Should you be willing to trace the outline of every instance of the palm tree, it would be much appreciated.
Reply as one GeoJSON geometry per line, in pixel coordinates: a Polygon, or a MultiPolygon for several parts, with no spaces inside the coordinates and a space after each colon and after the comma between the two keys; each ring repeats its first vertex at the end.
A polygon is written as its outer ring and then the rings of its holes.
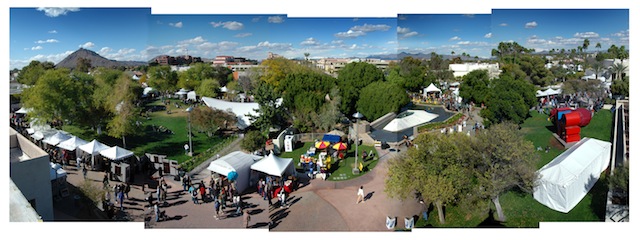
{"type": "Polygon", "coordinates": [[[615,80],[619,80],[624,72],[627,70],[627,66],[625,66],[621,63],[616,63],[610,67],[609,71],[615,74],[615,80]]]}
{"type": "Polygon", "coordinates": [[[599,51],[601,48],[602,47],[600,42],[598,42],[595,47],[596,48],[598,49],[598,54],[599,52],[599,51]]]}

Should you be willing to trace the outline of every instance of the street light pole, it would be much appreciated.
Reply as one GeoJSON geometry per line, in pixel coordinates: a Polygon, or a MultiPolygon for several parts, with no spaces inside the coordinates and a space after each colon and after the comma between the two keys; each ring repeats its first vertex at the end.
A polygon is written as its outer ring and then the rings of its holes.
{"type": "Polygon", "coordinates": [[[188,112],[188,119],[189,137],[189,156],[193,156],[192,140],[191,131],[191,112],[193,109],[194,108],[190,107],[185,110],[188,112]]]}
{"type": "Polygon", "coordinates": [[[352,117],[356,118],[356,124],[355,128],[356,136],[356,140],[355,144],[356,146],[355,155],[355,159],[354,168],[352,169],[352,173],[354,174],[358,174],[360,170],[359,170],[357,162],[358,160],[358,142],[359,144],[358,135],[358,127],[359,119],[363,117],[364,116],[360,113],[358,112],[352,115],[354,116],[352,117]]]}

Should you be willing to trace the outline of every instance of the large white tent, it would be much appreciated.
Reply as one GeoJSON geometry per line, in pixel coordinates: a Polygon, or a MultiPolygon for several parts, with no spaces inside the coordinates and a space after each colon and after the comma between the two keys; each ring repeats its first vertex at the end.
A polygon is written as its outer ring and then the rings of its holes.
{"type": "Polygon", "coordinates": [[[429,86],[423,90],[423,94],[427,95],[425,94],[432,92],[436,92],[440,93],[443,92],[432,83],[429,86]]]}
{"type": "Polygon", "coordinates": [[[36,131],[31,135],[33,139],[37,140],[41,140],[51,136],[57,133],[58,131],[58,130],[51,128],[50,129],[38,131],[36,131]]]}
{"type": "Polygon", "coordinates": [[[608,166],[610,158],[611,143],[591,138],[584,138],[573,146],[557,157],[538,171],[540,178],[534,190],[533,195],[537,201],[550,208],[560,212],[567,213],[577,205],[589,191],[598,180],[601,174],[608,166]]]}
{"type": "Polygon", "coordinates": [[[251,165],[251,169],[265,173],[269,175],[281,177],[287,172],[293,174],[295,170],[292,158],[282,158],[275,156],[272,151],[268,156],[265,157],[261,160],[251,165]]]}
{"type": "Polygon", "coordinates": [[[560,89],[555,90],[551,88],[549,88],[544,91],[538,90],[536,93],[536,97],[544,97],[554,95],[558,95],[562,93],[562,90],[560,89]]]}
{"type": "Polygon", "coordinates": [[[197,100],[196,96],[197,96],[195,91],[189,91],[187,94],[187,99],[194,100],[194,101],[197,100]]]}
{"type": "Polygon", "coordinates": [[[100,155],[101,155],[112,160],[117,160],[126,158],[134,155],[134,153],[133,152],[115,145],[114,147],[108,148],[101,151],[100,150],[100,155]]]}
{"type": "Polygon", "coordinates": [[[43,141],[43,142],[48,144],[52,146],[55,146],[61,142],[67,140],[73,137],[61,131],[58,131],[58,132],[50,136],[44,138],[43,141]]]}
{"type": "Polygon", "coordinates": [[[211,162],[207,169],[222,175],[227,176],[231,172],[235,172],[239,175],[236,180],[236,187],[239,192],[243,192],[249,186],[250,182],[251,165],[262,158],[262,157],[256,155],[250,154],[245,153],[241,151],[235,151],[216,160],[211,162]]]}
{"type": "Polygon", "coordinates": [[[71,137],[71,138],[61,142],[57,145],[58,147],[71,151],[75,150],[81,145],[87,144],[88,142],[76,136],[71,137]]]}
{"type": "Polygon", "coordinates": [[[408,110],[402,113],[401,113],[395,118],[386,125],[383,129],[387,131],[393,132],[397,132],[423,124],[429,122],[434,119],[440,115],[427,112],[423,110],[408,110]]]}

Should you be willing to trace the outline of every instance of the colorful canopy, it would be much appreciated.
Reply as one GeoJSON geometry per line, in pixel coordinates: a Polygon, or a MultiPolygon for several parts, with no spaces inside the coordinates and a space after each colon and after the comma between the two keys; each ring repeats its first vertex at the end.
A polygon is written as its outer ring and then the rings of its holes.
{"type": "Polygon", "coordinates": [[[333,145],[333,149],[338,150],[345,150],[347,149],[347,145],[345,143],[339,142],[333,145]]]}
{"type": "Polygon", "coordinates": [[[320,141],[316,143],[315,146],[318,149],[324,149],[328,147],[329,147],[330,143],[331,142],[325,141],[320,141]]]}

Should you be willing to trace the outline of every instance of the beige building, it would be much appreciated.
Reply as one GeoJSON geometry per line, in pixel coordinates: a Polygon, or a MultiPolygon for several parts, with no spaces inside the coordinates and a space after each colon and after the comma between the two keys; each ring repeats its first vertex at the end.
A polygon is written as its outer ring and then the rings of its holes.
{"type": "Polygon", "coordinates": [[[497,78],[501,71],[498,63],[464,63],[460,64],[449,64],[449,70],[453,71],[454,77],[462,77],[472,71],[477,70],[487,70],[489,75],[489,79],[497,78]]]}
{"type": "Polygon", "coordinates": [[[53,198],[50,175],[51,167],[48,154],[43,150],[20,134],[13,129],[10,129],[10,178],[17,188],[10,188],[10,201],[11,203],[10,216],[11,221],[29,221],[33,220],[32,214],[21,198],[24,197],[31,207],[35,210],[42,220],[46,221],[50,221],[54,219],[53,198]]]}

